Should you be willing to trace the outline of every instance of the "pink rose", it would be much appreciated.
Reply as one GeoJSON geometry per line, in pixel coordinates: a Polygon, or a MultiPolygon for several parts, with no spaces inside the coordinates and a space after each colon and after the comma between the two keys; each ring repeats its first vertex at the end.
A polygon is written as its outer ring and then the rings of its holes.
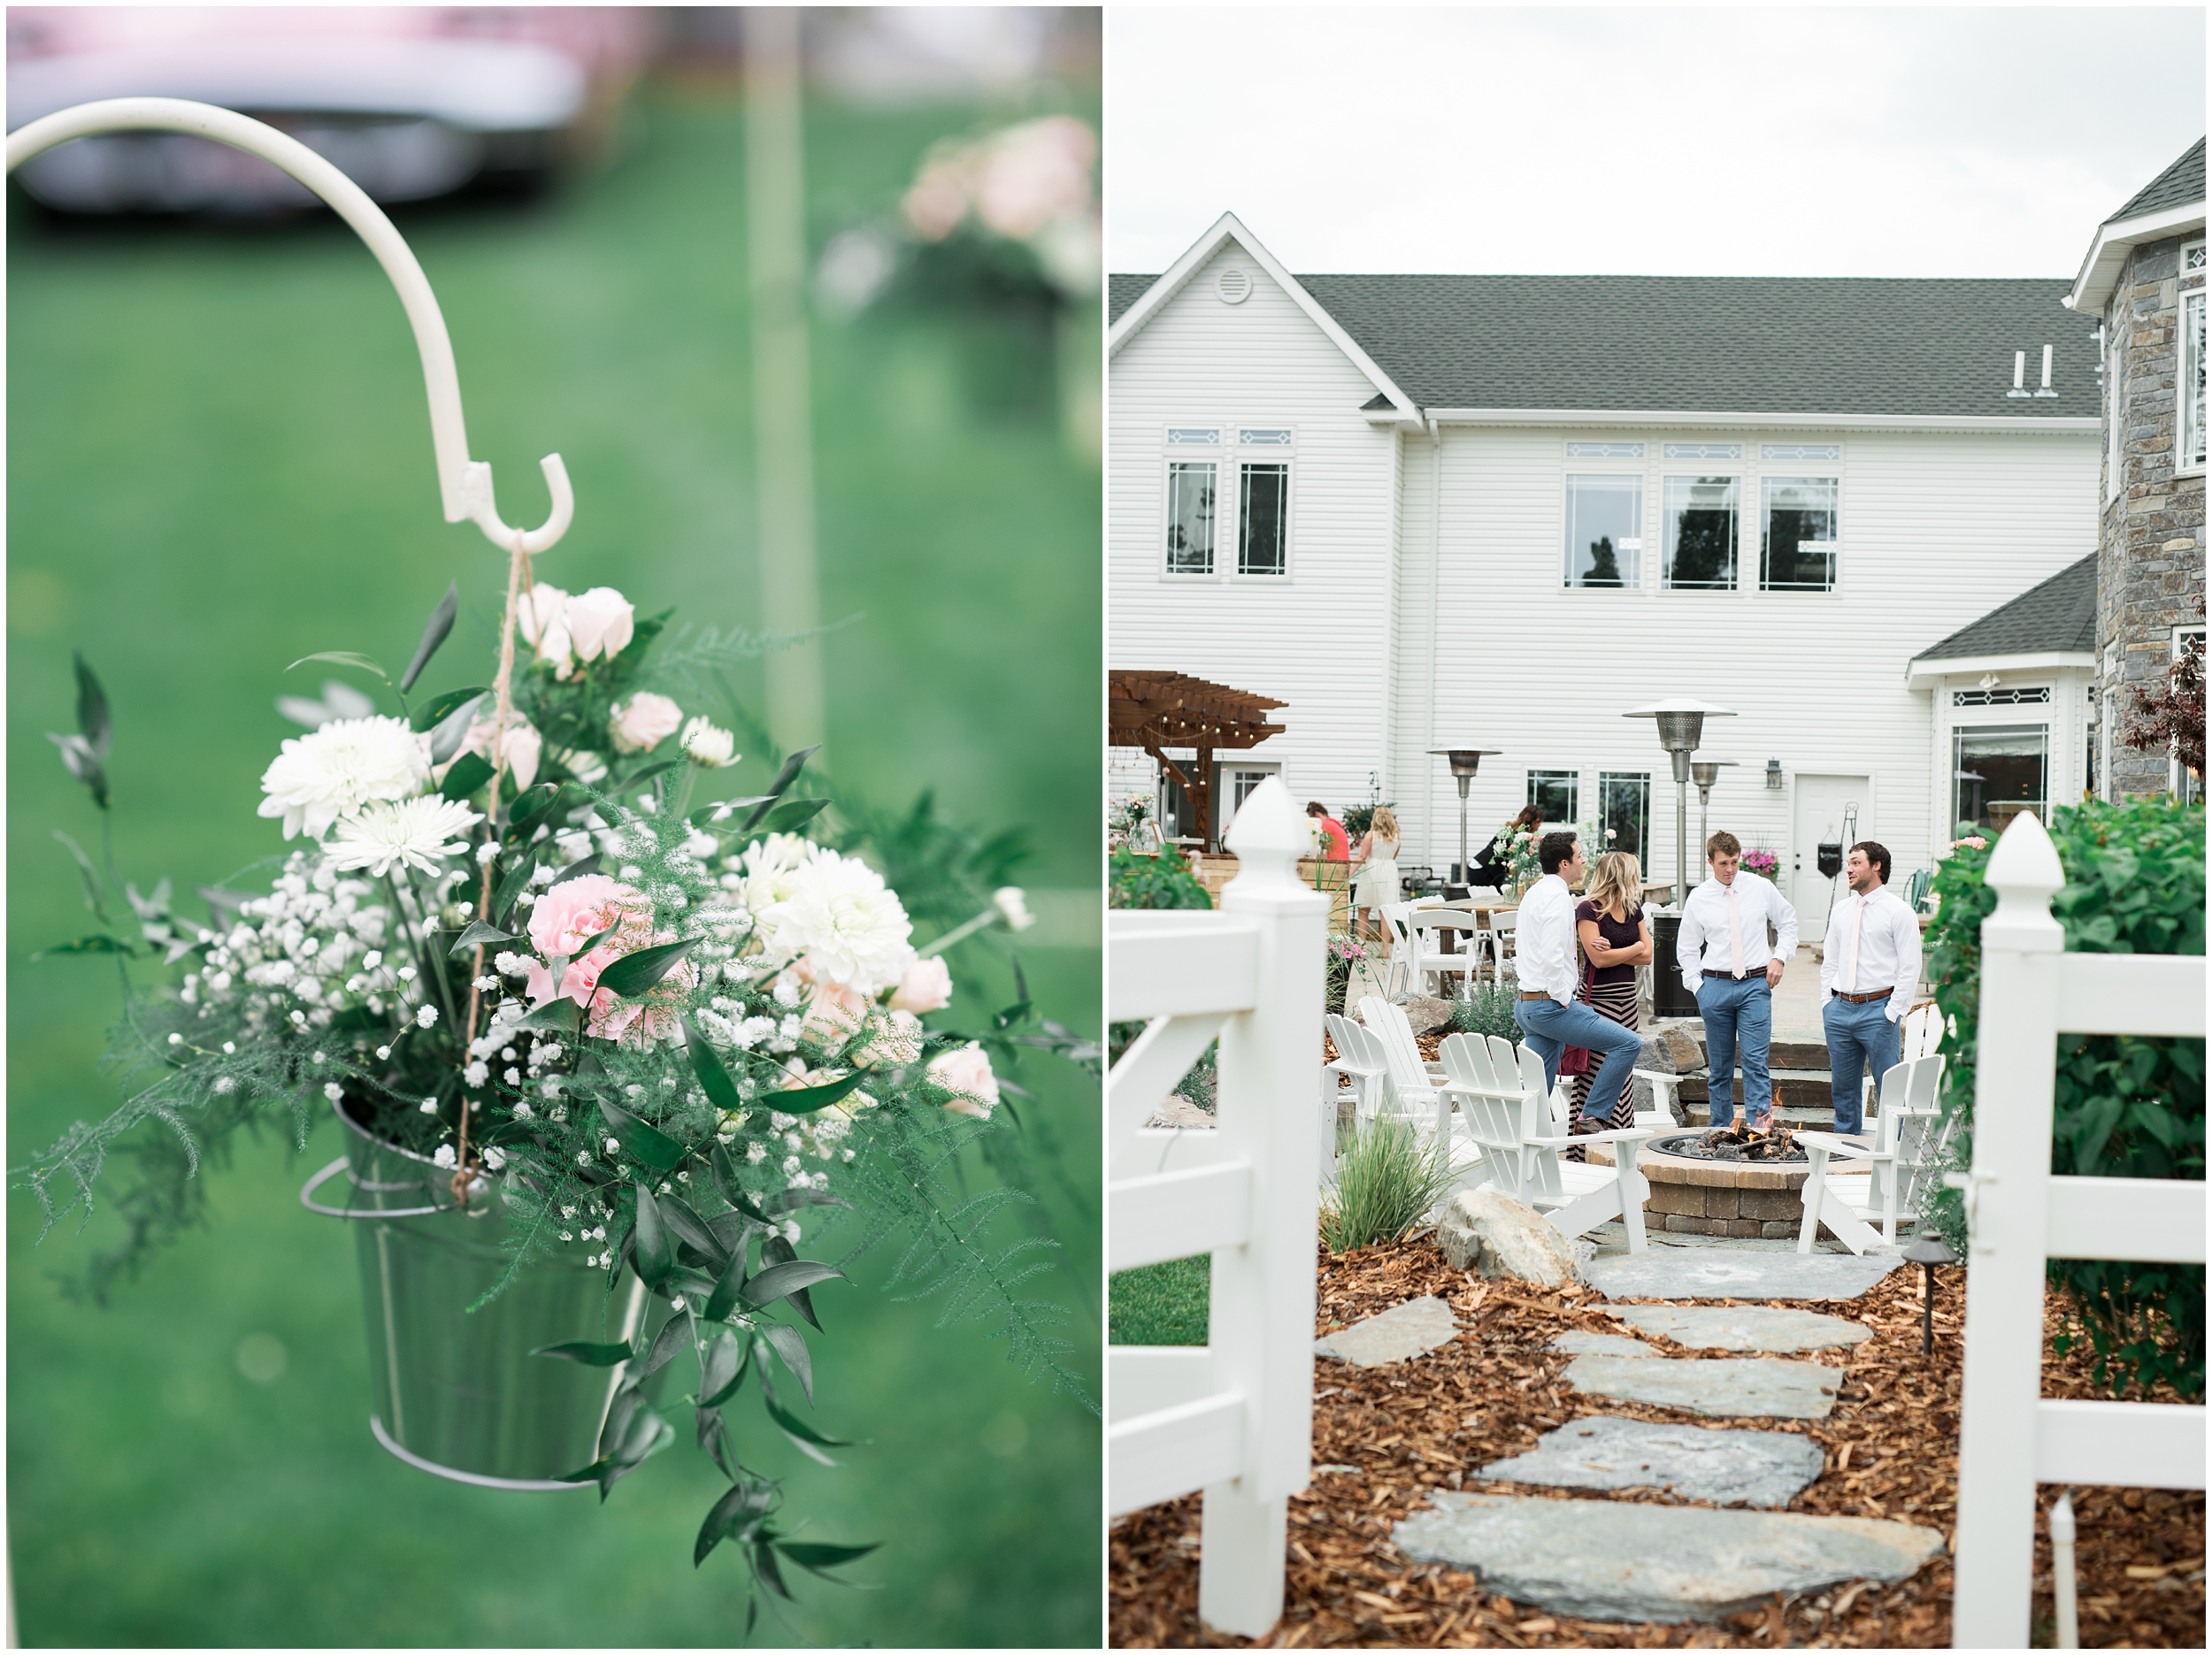
{"type": "Polygon", "coordinates": [[[987,1119],[998,1100],[998,1086],[991,1070],[987,1056],[975,1041],[940,1055],[927,1065],[926,1075],[941,1087],[962,1094],[943,1105],[946,1109],[987,1119]]]}
{"type": "MultiPolygon", "coordinates": [[[[528,930],[531,942],[541,955],[569,954],[588,939],[618,925],[618,934],[580,958],[572,958],[560,983],[559,994],[587,1008],[593,1005],[599,973],[620,955],[652,943],[650,907],[642,893],[606,876],[592,874],[561,882],[545,890],[532,908],[528,930]]],[[[556,998],[551,971],[541,960],[528,964],[526,985],[534,1009],[556,998]]],[[[615,1000],[610,992],[604,997],[611,1008],[615,1000]]]]}
{"type": "Polygon", "coordinates": [[[800,1032],[821,1046],[838,1044],[860,1031],[865,1020],[870,1002],[849,985],[833,984],[816,989],[800,1032]]]}
{"type": "Polygon", "coordinates": [[[677,732],[684,722],[680,709],[670,698],[649,692],[641,692],[614,706],[611,724],[613,744],[619,752],[644,752],[677,732]]]}
{"type": "Polygon", "coordinates": [[[587,663],[603,657],[611,659],[621,652],[634,638],[634,607],[612,587],[596,586],[566,600],[565,622],[578,660],[587,663]]]}
{"type": "Polygon", "coordinates": [[[933,955],[918,960],[907,971],[888,1003],[892,1008],[918,1015],[941,1008],[949,1003],[952,991],[949,970],[941,956],[933,955]]]}

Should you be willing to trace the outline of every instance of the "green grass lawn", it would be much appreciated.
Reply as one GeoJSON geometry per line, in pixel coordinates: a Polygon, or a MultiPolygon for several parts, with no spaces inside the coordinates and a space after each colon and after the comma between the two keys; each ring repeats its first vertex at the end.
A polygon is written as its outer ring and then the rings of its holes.
{"type": "Polygon", "coordinates": [[[1108,1282],[1109,1343],[1118,1345],[1199,1345],[1207,1344],[1210,1256],[1202,1255],[1111,1274],[1108,1282]]]}
{"type": "MultiPolygon", "coordinates": [[[[449,578],[460,579],[463,619],[424,688],[470,682],[492,640],[504,565],[474,527],[442,522],[416,354],[388,284],[349,232],[330,223],[257,229],[49,226],[13,201],[9,267],[9,1120],[11,1163],[115,1100],[95,1064],[117,997],[98,961],[26,957],[84,928],[75,876],[51,831],[96,839],[95,815],[43,735],[72,727],[71,647],[87,651],[114,704],[115,853],[129,877],[205,885],[279,848],[257,784],[288,727],[272,699],[315,690],[319,670],[281,671],[310,650],[350,649],[402,662],[449,578]]],[[[66,1302],[56,1285],[107,1232],[65,1224],[35,1251],[36,1205],[17,1190],[9,1205],[9,1544],[22,1641],[47,1644],[727,1644],[741,1639],[743,1575],[733,1557],[690,1567],[691,1541],[718,1481],[687,1438],[598,1503],[590,1494],[519,1495],[465,1489],[408,1469],[373,1444],[352,1237],[296,1203],[305,1174],[337,1153],[325,1124],[301,1157],[274,1131],[209,1178],[212,1218],[101,1310],[66,1302]]],[[[934,786],[949,815],[992,831],[1021,824],[1038,849],[1025,884],[1096,888],[1099,479],[1044,414],[979,415],[966,375],[972,323],[879,311],[813,333],[822,614],[862,618],[825,640],[829,721],[823,761],[879,806],[934,786]]],[[[541,454],[561,451],[577,490],[576,525],[538,572],[571,591],[603,583],[700,624],[749,625],[757,612],[740,111],[726,98],[661,91],[643,102],[641,139],[614,168],[536,206],[427,210],[401,217],[451,326],[474,456],[492,461],[509,519],[541,519],[541,454]]],[[[810,1537],[887,1543],[849,1574],[875,1590],[800,1583],[796,1630],[820,1643],[1062,1645],[1098,1638],[1100,1424],[1079,1402],[1022,1381],[986,1334],[879,1291],[895,1249],[863,1259],[855,1285],[818,1290],[819,1422],[863,1441],[828,1471],[772,1442],[757,1410],[733,1409],[747,1448],[787,1484],[810,1537]]],[[[1099,1368],[1097,1084],[1040,1055],[1021,1114],[1064,1270],[1029,1289],[1071,1307],[1079,1373],[1099,1368]]],[[[897,191],[923,149],[977,111],[814,111],[807,133],[818,239],[897,191]]],[[[1094,950],[1025,955],[1039,1007],[1095,1034],[1101,977],[1094,950]]],[[[964,944],[950,1021],[974,1023],[1014,996],[1001,955],[964,944]]],[[[757,667],[733,674],[738,696],[759,709],[757,667]]],[[[726,785],[747,792],[762,774],[750,760],[726,785]]]]}

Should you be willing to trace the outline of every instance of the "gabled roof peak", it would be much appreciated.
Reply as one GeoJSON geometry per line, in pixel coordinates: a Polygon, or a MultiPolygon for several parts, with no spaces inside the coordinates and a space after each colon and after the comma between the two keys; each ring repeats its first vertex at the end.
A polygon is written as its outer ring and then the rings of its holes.
{"type": "Polygon", "coordinates": [[[2170,207],[2203,203],[2206,197],[2205,180],[2206,139],[2201,137],[2125,204],[2102,222],[2108,225],[2170,207]]]}

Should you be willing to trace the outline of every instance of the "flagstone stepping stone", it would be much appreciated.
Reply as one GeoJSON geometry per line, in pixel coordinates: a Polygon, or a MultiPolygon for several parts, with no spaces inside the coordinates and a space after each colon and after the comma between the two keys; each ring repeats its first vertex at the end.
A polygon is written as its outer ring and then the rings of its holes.
{"type": "Polygon", "coordinates": [[[1563,1375],[1578,1391],[1678,1409],[1709,1416],[1824,1419],[1831,1414],[1844,1372],[1839,1368],[1775,1358],[1661,1360],[1584,1354],[1570,1364],[1563,1375]]]}
{"type": "Polygon", "coordinates": [[[1660,1356],[1660,1352],[1641,1340],[1624,1336],[1571,1330],[1550,1340],[1550,1348],[1574,1354],[1609,1355],[1628,1358],[1660,1356]]]}
{"type": "Polygon", "coordinates": [[[1712,1249],[1653,1250],[1640,1255],[1598,1260],[1586,1268],[1592,1283],[1610,1299],[1851,1299],[1864,1294],[1904,1261],[1900,1255],[1801,1254],[1712,1249]]]}
{"type": "Polygon", "coordinates": [[[1781,1507],[1821,1475],[1824,1451],[1809,1437],[1778,1431],[1717,1429],[1686,1425],[1665,1425],[1613,1416],[1594,1414],[1543,1435],[1536,1450],[1480,1467],[1476,1474],[1483,1478],[1571,1488],[1660,1487],[1681,1499],[1781,1507]]]}
{"type": "Polygon", "coordinates": [[[1393,1542],[1410,1560],[1467,1569],[1490,1591],[1558,1613],[1609,1621],[1711,1621],[1758,1607],[1775,1592],[1797,1593],[1848,1579],[1903,1580],[1942,1549],[1942,1536],[1934,1530],[1900,1521],[1607,1501],[1457,1494],[1438,1490],[1429,1496],[1434,1506],[1395,1524],[1393,1542]]]}
{"type": "Polygon", "coordinates": [[[1380,1313],[1317,1341],[1316,1353],[1364,1368],[1382,1366],[1419,1356],[1448,1343],[1457,1334],[1451,1310],[1444,1299],[1426,1295],[1380,1313]]]}
{"type": "Polygon", "coordinates": [[[1870,1328],[1847,1320],[1804,1311],[1763,1306],[1626,1306],[1605,1307],[1605,1313],[1638,1329],[1694,1348],[1785,1352],[1803,1350],[1854,1345],[1872,1337],[1870,1328]]]}

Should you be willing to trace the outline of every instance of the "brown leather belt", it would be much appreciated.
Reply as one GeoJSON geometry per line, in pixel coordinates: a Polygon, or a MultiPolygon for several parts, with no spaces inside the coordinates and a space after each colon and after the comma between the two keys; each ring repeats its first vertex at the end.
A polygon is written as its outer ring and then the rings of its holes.
{"type": "Polygon", "coordinates": [[[1765,968],[1763,964],[1755,969],[1747,968],[1745,977],[1739,979],[1732,972],[1709,969],[1703,970],[1701,974],[1705,979],[1747,980],[1755,976],[1763,976],[1765,968]]]}
{"type": "Polygon", "coordinates": [[[1853,1004],[1862,1004],[1887,999],[1893,994],[1893,989],[1884,990],[1863,993],[1838,992],[1836,998],[1853,1004]]]}
{"type": "Polygon", "coordinates": [[[1523,1000],[1547,999],[1551,997],[1544,991],[1521,991],[1518,995],[1519,999],[1523,1000]]]}

